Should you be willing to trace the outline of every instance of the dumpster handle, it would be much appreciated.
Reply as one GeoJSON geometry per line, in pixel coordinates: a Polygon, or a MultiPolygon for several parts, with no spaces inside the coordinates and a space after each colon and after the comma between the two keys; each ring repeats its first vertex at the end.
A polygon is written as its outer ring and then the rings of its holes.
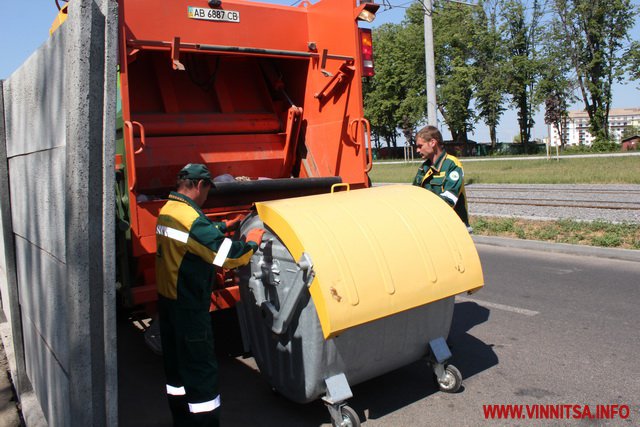
{"type": "Polygon", "coordinates": [[[331,193],[334,193],[337,188],[344,187],[346,188],[346,191],[350,191],[350,184],[348,183],[336,183],[331,186],[331,193]]]}
{"type": "Polygon", "coordinates": [[[261,273],[254,273],[253,277],[249,280],[249,289],[253,294],[256,301],[256,305],[260,307],[263,317],[271,323],[270,327],[273,333],[280,335],[286,331],[293,318],[296,309],[302,298],[304,289],[309,287],[314,279],[315,275],[312,261],[307,253],[303,253],[297,263],[297,271],[292,283],[292,287],[282,302],[278,310],[266,297],[261,273]]]}

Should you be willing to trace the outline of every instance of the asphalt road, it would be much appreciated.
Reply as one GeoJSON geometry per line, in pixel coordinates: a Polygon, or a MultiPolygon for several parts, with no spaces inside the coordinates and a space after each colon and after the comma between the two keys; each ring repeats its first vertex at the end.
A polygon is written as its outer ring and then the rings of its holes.
{"type": "MultiPolygon", "coordinates": [[[[350,404],[359,414],[364,426],[511,425],[640,425],[640,333],[638,327],[640,323],[640,263],[491,246],[479,244],[478,248],[483,265],[486,285],[478,294],[458,299],[450,339],[454,356],[452,361],[464,375],[464,389],[456,394],[439,393],[431,381],[431,372],[424,362],[419,362],[354,387],[350,404]],[[602,420],[484,420],[483,404],[558,405],[629,405],[630,413],[628,419],[602,420]]],[[[302,406],[292,403],[273,393],[252,365],[252,360],[223,355],[219,356],[223,407],[222,425],[226,427],[265,426],[330,426],[329,414],[320,401],[302,406]]],[[[122,321],[119,333],[120,403],[120,426],[169,426],[169,416],[163,396],[164,382],[160,358],[152,354],[142,343],[142,339],[128,323],[122,321]]],[[[220,341],[219,346],[234,349],[234,343],[220,341]]],[[[229,328],[221,318],[217,323],[222,328],[229,328]]]]}

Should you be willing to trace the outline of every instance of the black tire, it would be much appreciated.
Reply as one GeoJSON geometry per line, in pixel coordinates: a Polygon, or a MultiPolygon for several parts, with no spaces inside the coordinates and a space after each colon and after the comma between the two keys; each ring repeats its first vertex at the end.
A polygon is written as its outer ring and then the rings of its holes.
{"type": "Polygon", "coordinates": [[[337,425],[335,422],[332,422],[333,427],[360,427],[361,425],[359,417],[355,411],[355,410],[350,407],[346,405],[341,407],[342,423],[337,425]]]}
{"type": "Polygon", "coordinates": [[[455,393],[461,388],[462,384],[462,376],[459,370],[453,365],[448,365],[445,369],[445,377],[443,380],[437,379],[437,381],[440,391],[451,393],[455,393]]]}

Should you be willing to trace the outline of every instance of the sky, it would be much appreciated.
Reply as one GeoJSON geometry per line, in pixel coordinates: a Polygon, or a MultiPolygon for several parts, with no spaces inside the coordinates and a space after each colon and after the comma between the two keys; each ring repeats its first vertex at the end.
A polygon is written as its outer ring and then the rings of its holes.
{"type": "MultiPolygon", "coordinates": [[[[58,12],[54,0],[26,0],[18,1],[2,0],[0,8],[0,37],[2,49],[2,58],[0,62],[0,79],[6,79],[43,43],[48,39],[50,26],[58,12]],[[24,6],[28,1],[29,7],[24,6]]],[[[613,108],[640,107],[640,81],[615,85],[613,92],[613,108]]],[[[498,141],[509,142],[519,133],[518,129],[516,111],[510,110],[503,114],[498,131],[498,141]]],[[[372,26],[375,27],[385,23],[399,23],[403,18],[405,9],[401,7],[394,7],[390,9],[381,7],[372,26]]],[[[534,117],[536,124],[532,132],[533,138],[544,138],[549,133],[545,124],[542,108],[534,117]]],[[[489,140],[488,129],[478,122],[474,133],[469,135],[470,139],[482,142],[489,140]]],[[[635,25],[631,32],[631,39],[640,40],[640,18],[637,18],[635,25]]],[[[404,0],[391,0],[384,3],[407,7],[412,1],[404,0]]],[[[296,0],[263,0],[264,2],[289,5],[296,0]]],[[[579,110],[584,108],[582,102],[572,105],[571,110],[579,110]]],[[[442,125],[444,139],[450,139],[446,126],[442,125]]],[[[640,4],[640,0],[632,0],[636,7],[640,4]]]]}

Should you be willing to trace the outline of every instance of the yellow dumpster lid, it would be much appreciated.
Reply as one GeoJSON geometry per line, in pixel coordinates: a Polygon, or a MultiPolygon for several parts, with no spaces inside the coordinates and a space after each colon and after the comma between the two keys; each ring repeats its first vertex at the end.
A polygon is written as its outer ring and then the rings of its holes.
{"type": "Polygon", "coordinates": [[[475,246],[464,225],[453,210],[437,196],[422,188],[406,185],[392,185],[365,189],[257,203],[258,214],[263,221],[282,241],[297,261],[304,251],[310,256],[316,276],[309,288],[326,339],[347,329],[406,310],[461,293],[476,290],[483,286],[482,270],[475,246]]]}

